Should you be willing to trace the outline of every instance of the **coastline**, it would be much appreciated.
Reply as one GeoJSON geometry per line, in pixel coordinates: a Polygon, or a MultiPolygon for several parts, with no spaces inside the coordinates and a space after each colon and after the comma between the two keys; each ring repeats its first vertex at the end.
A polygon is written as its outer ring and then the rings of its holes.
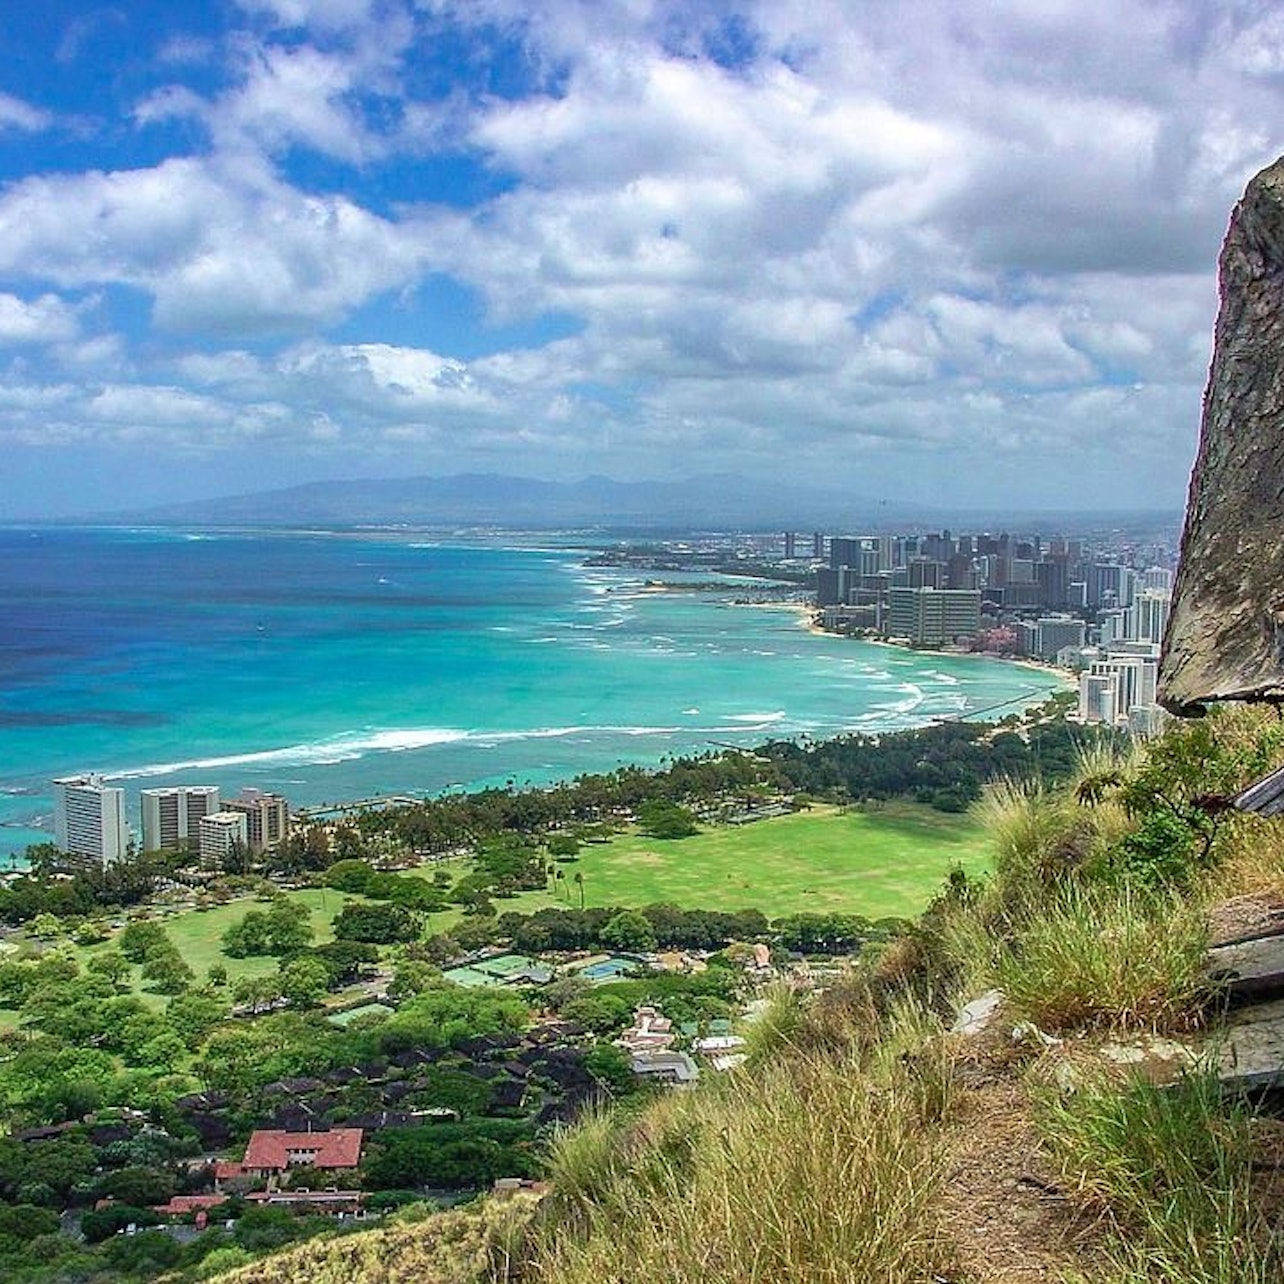
{"type": "Polygon", "coordinates": [[[845,638],[920,656],[937,655],[958,659],[972,659],[993,661],[1027,669],[1055,679],[1068,688],[1077,685],[1077,676],[1073,671],[1045,662],[1024,657],[946,648],[913,647],[897,641],[883,638],[861,637],[825,628],[817,622],[817,609],[809,605],[793,603],[762,604],[760,605],[786,607],[796,610],[800,617],[800,626],[815,636],[845,638]]]}
{"type": "MultiPolygon", "coordinates": [[[[279,532],[262,542],[138,537],[122,542],[77,532],[41,543],[51,584],[66,552],[91,571],[98,595],[78,602],[73,616],[56,592],[30,594],[32,551],[21,545],[27,595],[17,632],[53,621],[84,643],[86,660],[74,670],[36,655],[19,724],[7,731],[0,759],[0,856],[50,838],[51,779],[96,769],[126,789],[131,822],[137,823],[140,788],[213,783],[230,796],[246,785],[280,793],[304,809],[343,799],[520,784],[537,787],[628,764],[645,766],[728,742],[747,747],[781,734],[837,735],[855,726],[910,727],[957,709],[956,679],[925,673],[941,660],[924,652],[892,679],[866,674],[878,663],[841,664],[843,648],[791,644],[795,627],[820,635],[799,589],[750,583],[675,590],[639,585],[631,572],[582,572],[578,552],[549,556],[492,547],[424,545],[372,538],[318,542],[279,532]],[[147,577],[138,568],[148,558],[197,568],[208,581],[247,586],[220,605],[224,627],[212,634],[200,600],[179,576],[147,577]],[[128,626],[118,635],[97,628],[99,610],[116,623],[115,603],[132,603],[128,626]],[[270,600],[250,588],[249,564],[274,582],[270,600]],[[787,618],[708,610],[715,605],[790,612],[787,618]],[[130,685],[119,682],[118,651],[133,645],[130,685]],[[191,690],[222,692],[214,714],[191,690]],[[907,674],[923,689],[903,687],[907,674]]],[[[964,679],[971,708],[1030,697],[1020,677],[995,667],[964,679]]]]}

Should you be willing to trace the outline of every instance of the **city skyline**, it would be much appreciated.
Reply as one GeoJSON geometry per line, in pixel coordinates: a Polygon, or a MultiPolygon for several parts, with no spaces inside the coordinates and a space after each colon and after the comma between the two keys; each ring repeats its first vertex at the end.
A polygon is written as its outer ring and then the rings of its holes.
{"type": "Polygon", "coordinates": [[[0,81],[0,519],[79,515],[330,479],[481,471],[565,480],[597,473],[632,481],[720,472],[853,489],[939,507],[1167,508],[1184,500],[1215,313],[1215,259],[1228,214],[1248,178],[1281,150],[1262,123],[1280,115],[1284,24],[1277,13],[1185,3],[988,6],[963,15],[951,4],[613,3],[416,0],[230,0],[197,9],[162,0],[99,7],[57,0],[0,17],[9,57],[0,81]]]}

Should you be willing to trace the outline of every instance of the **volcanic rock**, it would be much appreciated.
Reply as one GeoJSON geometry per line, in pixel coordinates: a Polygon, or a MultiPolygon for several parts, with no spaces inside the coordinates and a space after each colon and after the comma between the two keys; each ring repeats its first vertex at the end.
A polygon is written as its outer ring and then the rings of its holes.
{"type": "Polygon", "coordinates": [[[1283,157],[1252,179],[1231,218],[1219,263],[1220,304],[1211,369],[1205,394],[1199,450],[1191,482],[1180,562],[1159,672],[1159,703],[1183,715],[1199,714],[1208,701],[1284,701],[1284,161],[1283,157]]]}

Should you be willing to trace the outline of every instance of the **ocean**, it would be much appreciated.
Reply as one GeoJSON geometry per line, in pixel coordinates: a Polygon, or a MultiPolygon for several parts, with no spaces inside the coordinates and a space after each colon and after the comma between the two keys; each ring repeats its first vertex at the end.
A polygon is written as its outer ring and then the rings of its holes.
{"type": "Polygon", "coordinates": [[[216,784],[230,795],[246,784],[283,793],[298,807],[392,793],[428,794],[495,783],[535,784],[727,745],[750,746],[772,738],[897,729],[1004,705],[1004,712],[1035,702],[1057,686],[1051,677],[1000,661],[915,653],[811,633],[796,610],[735,605],[736,591],[648,592],[642,572],[584,566],[588,551],[546,538],[466,539],[407,532],[306,532],[0,527],[0,855],[51,837],[53,777],[94,770],[127,787],[127,807],[137,825],[138,789],[171,783],[216,784]]]}

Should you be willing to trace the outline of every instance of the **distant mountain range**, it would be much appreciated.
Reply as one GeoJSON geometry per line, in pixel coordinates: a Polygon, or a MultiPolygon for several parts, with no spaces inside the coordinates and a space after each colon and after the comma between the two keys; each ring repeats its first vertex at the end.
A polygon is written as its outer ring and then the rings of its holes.
{"type": "Polygon", "coordinates": [[[952,510],[798,484],[771,485],[731,475],[712,475],[685,480],[624,482],[594,475],[575,482],[554,482],[505,475],[472,473],[449,476],[314,482],[286,488],[135,510],[96,514],[87,520],[109,524],[317,527],[372,525],[503,527],[513,529],[604,528],[616,531],[768,530],[867,530],[956,525],[965,529],[1128,530],[1147,532],[1179,527],[1180,512],[1094,513],[952,510]]]}
{"type": "Polygon", "coordinates": [[[497,526],[518,528],[605,527],[616,529],[807,528],[837,524],[847,526],[909,519],[927,510],[831,491],[768,485],[733,476],[710,476],[675,482],[621,482],[597,475],[567,483],[492,474],[462,474],[453,476],[316,482],[283,489],[94,516],[99,522],[126,523],[281,526],[378,524],[497,526]]]}

